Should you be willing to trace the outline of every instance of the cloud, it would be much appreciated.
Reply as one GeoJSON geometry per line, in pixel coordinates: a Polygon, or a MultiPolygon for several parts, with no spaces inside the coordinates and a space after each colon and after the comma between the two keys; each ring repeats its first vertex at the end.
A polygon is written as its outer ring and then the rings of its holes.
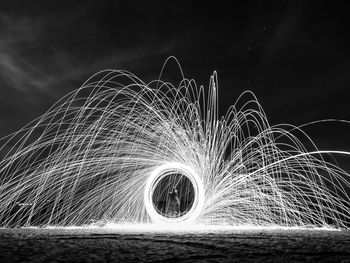
{"type": "MultiPolygon", "coordinates": [[[[40,96],[59,98],[68,91],[76,87],[72,87],[72,82],[83,82],[85,78],[99,70],[112,66],[116,67],[120,65],[122,69],[133,63],[133,70],[138,65],[143,65],[139,62],[153,54],[168,53],[169,49],[173,49],[173,43],[164,44],[150,46],[145,43],[135,43],[121,47],[107,41],[100,36],[105,32],[89,32],[88,25],[84,26],[84,13],[73,17],[69,13],[62,18],[59,14],[44,15],[29,15],[25,16],[0,14],[0,82],[0,90],[4,93],[4,87],[14,89],[22,94],[35,97],[40,96]],[[68,25],[82,23],[72,28],[68,25]]],[[[143,66],[150,63],[146,62],[143,66]]]]}
{"type": "Polygon", "coordinates": [[[26,93],[35,87],[40,88],[34,85],[36,79],[44,77],[44,76],[36,66],[32,62],[28,60],[28,55],[38,39],[41,32],[41,23],[32,19],[22,18],[15,19],[3,14],[0,17],[0,75],[7,85],[7,86],[18,90],[18,91],[26,93]]]}

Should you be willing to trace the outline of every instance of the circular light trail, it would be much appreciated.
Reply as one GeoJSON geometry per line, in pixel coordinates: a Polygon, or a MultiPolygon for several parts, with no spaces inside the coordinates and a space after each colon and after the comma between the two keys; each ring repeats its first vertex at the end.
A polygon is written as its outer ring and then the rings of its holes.
{"type": "Polygon", "coordinates": [[[150,175],[146,183],[144,194],[144,202],[146,210],[150,218],[153,223],[173,224],[182,223],[189,223],[193,222],[198,218],[201,213],[203,208],[205,195],[202,181],[199,175],[192,168],[187,165],[175,162],[167,163],[156,168],[150,175]],[[170,217],[165,214],[160,212],[155,206],[154,199],[154,194],[158,184],[166,177],[172,174],[179,174],[187,177],[192,185],[194,194],[193,195],[193,202],[190,209],[186,212],[177,217],[170,217]]]}

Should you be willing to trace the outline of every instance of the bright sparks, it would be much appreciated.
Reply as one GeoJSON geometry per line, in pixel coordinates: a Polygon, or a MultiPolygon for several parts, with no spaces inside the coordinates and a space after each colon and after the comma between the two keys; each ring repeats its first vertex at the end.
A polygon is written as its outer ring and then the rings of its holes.
{"type": "Polygon", "coordinates": [[[209,88],[198,87],[194,81],[184,78],[176,85],[160,80],[145,83],[129,72],[117,70],[105,70],[94,75],[79,89],[65,96],[43,115],[17,132],[3,139],[1,151],[3,158],[0,164],[0,227],[8,227],[54,225],[59,226],[80,226],[111,222],[115,224],[151,224],[155,227],[162,224],[179,225],[189,223],[198,225],[235,226],[243,225],[273,227],[348,227],[350,218],[349,201],[349,174],[331,162],[329,154],[349,154],[348,152],[330,151],[319,151],[308,136],[300,128],[290,125],[270,125],[260,104],[252,92],[244,92],[221,118],[218,113],[218,89],[216,72],[210,79],[209,88]],[[169,174],[178,181],[172,182],[177,204],[187,202],[179,216],[168,217],[167,194],[162,188],[170,189],[164,181],[169,174]],[[191,182],[191,188],[182,189],[181,182],[191,182]],[[161,180],[165,187],[156,187],[161,180]],[[156,199],[158,194],[166,197],[156,199]],[[182,198],[187,193],[187,199],[182,198]]]}

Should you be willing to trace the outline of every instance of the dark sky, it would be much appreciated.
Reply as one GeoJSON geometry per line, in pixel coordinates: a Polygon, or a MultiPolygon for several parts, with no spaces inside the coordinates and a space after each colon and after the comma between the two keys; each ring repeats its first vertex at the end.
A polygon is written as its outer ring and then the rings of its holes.
{"type": "MultiPolygon", "coordinates": [[[[350,120],[350,3],[346,1],[231,1],[231,5],[224,5],[218,1],[212,1],[207,4],[202,1],[103,1],[48,1],[0,1],[0,137],[13,132],[40,115],[67,92],[77,88],[91,75],[100,70],[108,68],[129,70],[146,81],[157,78],[163,63],[169,55],[178,57],[187,78],[195,78],[198,84],[208,85],[210,75],[214,70],[218,70],[220,102],[223,110],[232,104],[243,90],[250,89],[255,93],[263,106],[271,124],[286,123],[297,125],[320,119],[333,118],[350,120]]],[[[322,124],[307,129],[321,149],[350,150],[350,125],[322,124]]]]}

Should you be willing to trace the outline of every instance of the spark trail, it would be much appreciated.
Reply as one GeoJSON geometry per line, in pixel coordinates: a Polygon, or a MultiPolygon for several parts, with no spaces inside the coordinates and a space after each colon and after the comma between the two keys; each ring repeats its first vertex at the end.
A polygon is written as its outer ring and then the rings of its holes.
{"type": "Polygon", "coordinates": [[[350,154],[338,151],[319,151],[312,141],[300,128],[290,125],[270,125],[260,104],[252,92],[244,92],[222,117],[218,117],[218,85],[216,72],[211,76],[208,90],[196,85],[195,81],[184,78],[176,85],[158,79],[147,84],[129,72],[120,70],[105,70],[94,75],[77,90],[66,95],[44,114],[17,132],[2,139],[3,145],[1,151],[3,158],[0,164],[0,226],[5,227],[48,225],[63,226],[84,225],[102,221],[118,223],[174,223],[188,222],[207,225],[238,225],[308,227],[348,227],[350,218],[349,206],[349,174],[328,160],[330,154],[350,154]],[[183,206],[178,216],[168,217],[164,211],[169,210],[168,196],[171,186],[178,187],[180,197],[176,201],[183,206]]]}

